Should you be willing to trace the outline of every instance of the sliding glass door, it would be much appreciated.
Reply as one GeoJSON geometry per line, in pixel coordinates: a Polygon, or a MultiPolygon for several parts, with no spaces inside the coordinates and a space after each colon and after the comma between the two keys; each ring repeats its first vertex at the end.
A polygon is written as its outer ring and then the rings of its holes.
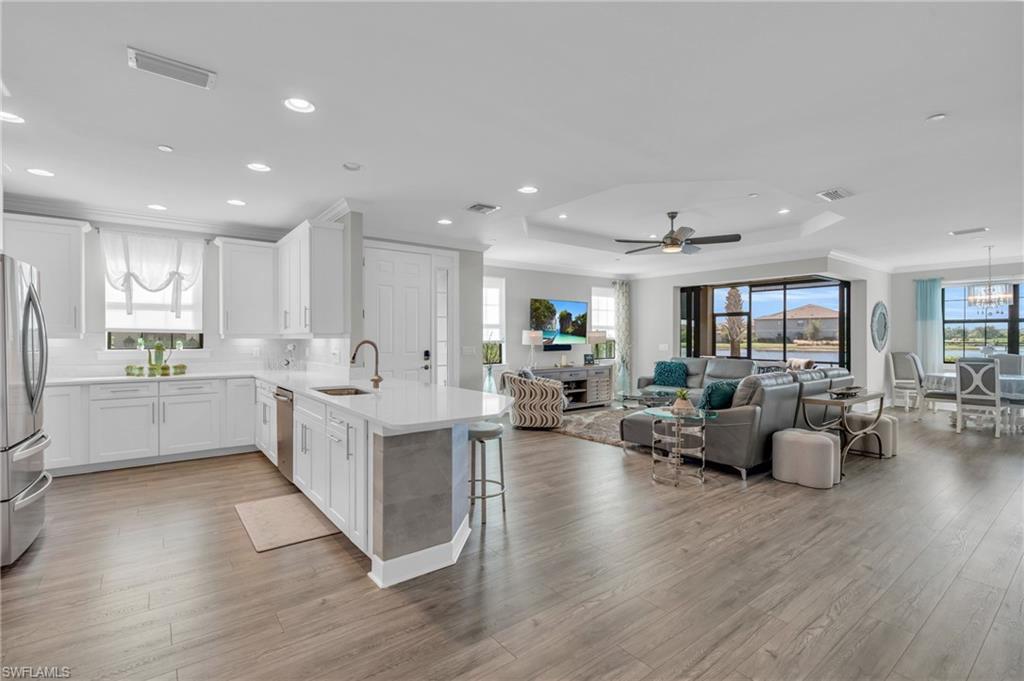
{"type": "Polygon", "coordinates": [[[680,312],[678,354],[684,357],[700,357],[700,301],[701,287],[696,287],[679,288],[679,308],[680,312]]]}
{"type": "Polygon", "coordinates": [[[716,332],[715,355],[724,357],[747,358],[764,361],[785,361],[791,359],[809,359],[820,365],[848,366],[849,328],[849,286],[847,282],[825,279],[755,283],[715,287],[713,320],[716,332]]]}

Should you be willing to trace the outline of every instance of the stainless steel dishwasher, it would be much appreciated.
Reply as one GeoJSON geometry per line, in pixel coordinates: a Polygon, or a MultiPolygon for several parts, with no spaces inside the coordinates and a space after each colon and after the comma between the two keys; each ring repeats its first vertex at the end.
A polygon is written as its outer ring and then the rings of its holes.
{"type": "Polygon", "coordinates": [[[278,386],[275,391],[274,396],[278,403],[276,412],[277,430],[277,464],[280,472],[288,481],[293,481],[293,392],[278,386]]]}

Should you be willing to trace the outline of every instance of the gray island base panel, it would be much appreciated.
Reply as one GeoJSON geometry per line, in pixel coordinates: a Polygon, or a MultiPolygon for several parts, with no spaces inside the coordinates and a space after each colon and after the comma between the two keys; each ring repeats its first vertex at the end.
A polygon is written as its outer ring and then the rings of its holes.
{"type": "Polygon", "coordinates": [[[379,587],[387,587],[454,564],[458,559],[470,533],[468,489],[469,467],[468,424],[456,424],[446,428],[406,434],[388,435],[376,431],[373,435],[372,472],[372,568],[369,576],[379,587]]]}

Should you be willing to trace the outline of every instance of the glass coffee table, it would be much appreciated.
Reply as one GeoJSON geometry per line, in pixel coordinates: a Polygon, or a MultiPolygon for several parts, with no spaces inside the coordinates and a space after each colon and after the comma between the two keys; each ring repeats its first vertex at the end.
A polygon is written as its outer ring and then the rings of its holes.
{"type": "Polygon", "coordinates": [[[694,473],[689,473],[703,484],[705,467],[705,433],[707,422],[715,420],[718,416],[717,412],[696,409],[684,412],[676,412],[666,407],[648,407],[643,413],[653,417],[652,428],[652,462],[651,477],[655,482],[670,483],[678,487],[685,456],[701,459],[699,469],[694,473]],[[669,468],[671,478],[658,473],[658,464],[663,464],[669,468]]]}
{"type": "Polygon", "coordinates": [[[642,392],[630,393],[621,392],[617,394],[618,400],[624,404],[628,402],[632,402],[643,407],[661,407],[669,405],[674,401],[675,397],[674,393],[663,392],[653,393],[644,393],[642,392]]]}

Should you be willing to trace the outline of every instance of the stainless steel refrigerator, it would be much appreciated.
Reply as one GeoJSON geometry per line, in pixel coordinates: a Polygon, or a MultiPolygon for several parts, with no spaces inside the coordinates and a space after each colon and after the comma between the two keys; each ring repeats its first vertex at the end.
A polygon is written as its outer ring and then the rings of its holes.
{"type": "Polygon", "coordinates": [[[44,431],[43,390],[46,382],[48,347],[45,323],[39,299],[39,273],[31,265],[0,254],[0,358],[4,359],[0,367],[0,496],[2,507],[2,522],[0,526],[0,552],[5,566],[17,560],[39,535],[45,521],[45,495],[53,479],[44,467],[44,453],[51,441],[44,431]]]}

